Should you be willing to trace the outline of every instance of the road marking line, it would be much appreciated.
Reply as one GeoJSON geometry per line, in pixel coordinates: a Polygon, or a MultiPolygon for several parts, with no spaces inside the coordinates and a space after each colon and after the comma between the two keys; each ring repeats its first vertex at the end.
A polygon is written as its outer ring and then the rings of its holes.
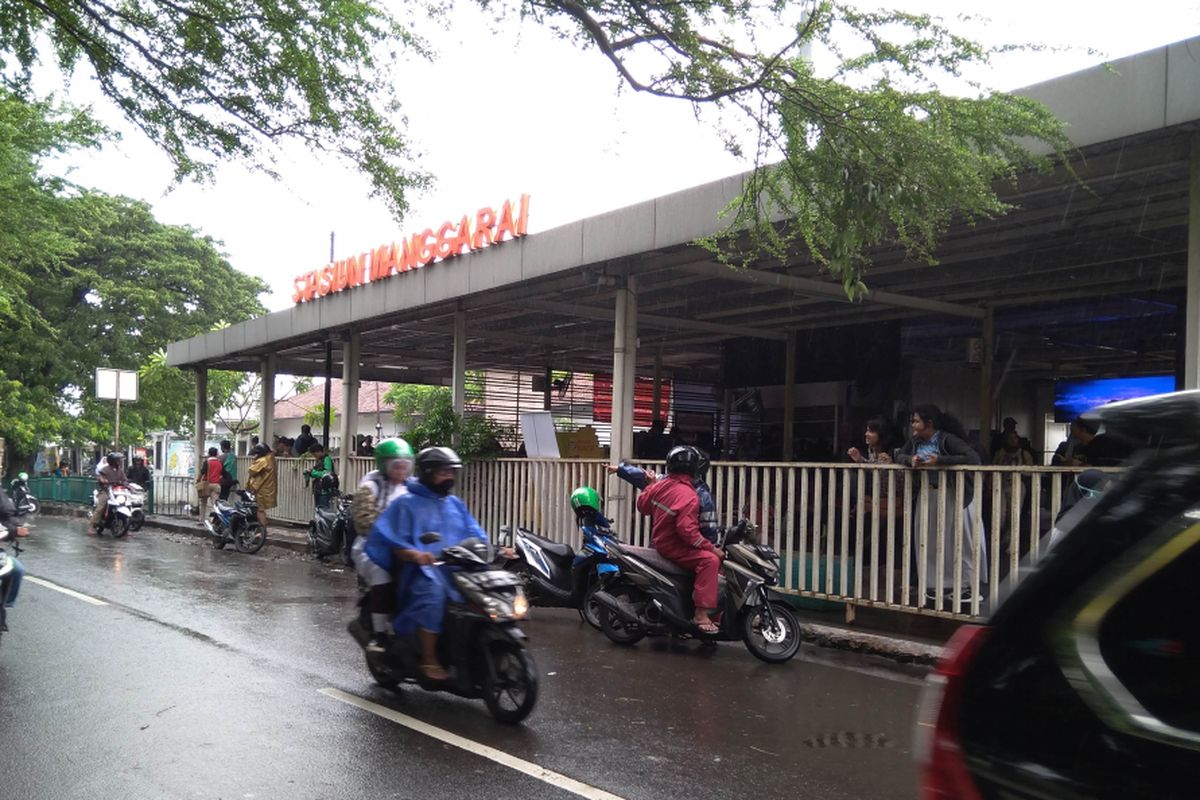
{"type": "Polygon", "coordinates": [[[588,800],[625,800],[618,796],[486,745],[471,740],[357,696],[334,688],[321,688],[319,692],[338,701],[357,707],[450,745],[478,755],[588,800]]]}
{"type": "Polygon", "coordinates": [[[100,606],[108,605],[107,602],[89,596],[61,586],[47,580],[27,575],[24,580],[59,592],[93,605],[100,606]]]}

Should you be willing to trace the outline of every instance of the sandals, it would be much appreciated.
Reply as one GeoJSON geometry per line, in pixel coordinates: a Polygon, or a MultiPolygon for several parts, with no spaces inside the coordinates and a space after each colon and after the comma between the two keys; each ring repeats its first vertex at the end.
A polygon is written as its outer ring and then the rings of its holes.
{"type": "Polygon", "coordinates": [[[692,622],[702,634],[709,635],[713,635],[719,633],[720,629],[717,624],[710,620],[707,620],[703,622],[692,622]]]}
{"type": "Polygon", "coordinates": [[[444,668],[439,664],[435,663],[431,664],[423,664],[420,665],[420,669],[425,678],[431,681],[438,682],[442,682],[448,680],[448,674],[444,668]]]}

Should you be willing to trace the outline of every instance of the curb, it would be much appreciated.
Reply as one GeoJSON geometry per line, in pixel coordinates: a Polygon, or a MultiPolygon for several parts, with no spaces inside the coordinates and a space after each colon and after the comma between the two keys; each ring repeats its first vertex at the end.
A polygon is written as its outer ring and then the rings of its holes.
{"type": "MultiPolygon", "coordinates": [[[[209,538],[209,533],[196,522],[180,522],[170,518],[148,515],[142,531],[153,530],[189,535],[201,538],[209,538]]],[[[78,506],[54,503],[42,503],[42,515],[82,518],[88,517],[90,513],[89,509],[78,506]]],[[[306,554],[308,548],[307,541],[274,536],[269,532],[265,547],[276,547],[306,554]]]]}
{"type": "Polygon", "coordinates": [[[828,648],[878,656],[903,663],[933,666],[943,657],[944,647],[923,642],[873,633],[861,632],[844,628],[800,621],[800,627],[804,640],[828,648]]]}

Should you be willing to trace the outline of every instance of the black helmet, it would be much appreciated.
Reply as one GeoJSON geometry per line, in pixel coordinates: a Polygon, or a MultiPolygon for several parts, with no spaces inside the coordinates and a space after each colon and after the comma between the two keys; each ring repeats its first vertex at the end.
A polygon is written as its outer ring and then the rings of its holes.
{"type": "Polygon", "coordinates": [[[106,457],[106,461],[109,465],[113,466],[117,466],[122,458],[122,454],[115,452],[109,452],[106,457]]]}
{"type": "Polygon", "coordinates": [[[447,494],[453,487],[453,481],[445,482],[438,484],[433,484],[433,474],[440,469],[447,469],[460,470],[463,465],[461,460],[455,451],[447,447],[434,447],[424,448],[417,455],[414,462],[414,470],[417,478],[423,485],[439,494],[447,494]]]}
{"type": "Polygon", "coordinates": [[[699,452],[695,448],[688,446],[676,446],[668,453],[666,461],[666,469],[669,474],[683,473],[693,477],[697,474],[700,462],[699,452]]]}
{"type": "Polygon", "coordinates": [[[702,478],[705,476],[710,462],[708,454],[702,449],[693,446],[692,448],[696,453],[698,457],[698,461],[696,471],[696,475],[702,478]]]}

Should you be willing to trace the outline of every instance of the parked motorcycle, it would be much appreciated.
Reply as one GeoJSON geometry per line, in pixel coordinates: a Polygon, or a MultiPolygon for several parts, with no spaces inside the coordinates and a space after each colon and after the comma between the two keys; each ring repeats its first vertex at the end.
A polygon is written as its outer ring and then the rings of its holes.
{"type": "Polygon", "coordinates": [[[130,530],[135,532],[141,529],[145,521],[145,507],[147,495],[147,490],[139,484],[130,482],[128,486],[132,511],[130,519],[130,530]]]}
{"type": "Polygon", "coordinates": [[[257,499],[251,491],[236,489],[232,492],[238,497],[234,503],[218,500],[204,523],[212,538],[212,544],[215,549],[222,549],[231,541],[239,552],[250,554],[258,552],[266,542],[266,530],[257,520],[257,499]]]}
{"type": "Polygon", "coordinates": [[[342,552],[344,543],[350,528],[352,495],[336,495],[328,507],[315,509],[314,516],[310,522],[307,531],[309,550],[310,554],[318,558],[322,558],[342,552]]]}
{"type": "MultiPolygon", "coordinates": [[[[403,683],[415,683],[426,690],[443,691],[469,698],[483,698],[493,718],[504,723],[519,723],[533,710],[538,694],[538,670],[526,646],[526,636],[516,623],[527,615],[528,603],[515,574],[494,567],[492,548],[483,540],[472,537],[443,550],[435,567],[450,570],[450,580],[465,599],[447,604],[444,628],[438,640],[439,658],[449,671],[449,679],[439,682],[430,681],[420,669],[420,649],[414,637],[391,637],[387,653],[373,653],[365,649],[371,635],[370,617],[365,608],[347,628],[364,651],[368,670],[381,687],[394,691],[403,683]]],[[[420,538],[428,545],[441,540],[438,533],[428,532],[420,538]]]]}
{"type": "MultiPolygon", "coordinates": [[[[14,536],[9,540],[0,544],[0,583],[6,580],[16,569],[16,561],[23,549],[20,545],[20,539],[14,536]],[[12,556],[6,551],[5,545],[11,545],[12,556]]],[[[7,616],[8,610],[5,603],[6,597],[0,593],[0,638],[7,626],[7,616]]]]}
{"type": "Polygon", "coordinates": [[[108,491],[108,501],[104,516],[101,520],[97,533],[102,534],[107,530],[113,538],[123,538],[131,529],[131,523],[133,512],[130,489],[124,485],[112,485],[106,489],[93,491],[93,509],[98,501],[99,491],[108,491]]]}
{"type": "Polygon", "coordinates": [[[615,543],[604,545],[607,555],[619,568],[619,575],[605,583],[593,596],[600,606],[601,629],[612,642],[631,646],[649,633],[687,634],[705,640],[742,640],[753,655],[769,663],[785,663],[797,654],[801,641],[800,627],[790,606],[771,595],[771,587],[778,584],[779,556],[771,547],[754,541],[754,527],[745,519],[725,534],[725,558],[719,580],[718,611],[721,616],[717,634],[704,633],[691,621],[694,610],[692,595],[694,574],[658,554],[656,550],[615,543]]]}
{"type": "Polygon", "coordinates": [[[27,482],[29,477],[27,473],[22,472],[10,483],[10,496],[16,508],[17,517],[36,516],[40,511],[40,504],[38,500],[29,490],[27,482]]]}
{"type": "MultiPolygon", "coordinates": [[[[527,529],[518,527],[513,537],[513,545],[518,557],[506,565],[507,569],[519,575],[531,606],[576,608],[583,620],[600,630],[600,607],[593,596],[599,589],[603,578],[615,576],[620,569],[608,559],[605,549],[606,544],[615,545],[618,541],[614,534],[601,532],[590,526],[581,527],[584,537],[583,548],[577,553],[567,544],[557,543],[538,536],[527,529]]],[[[503,526],[500,531],[506,535],[512,533],[510,526],[503,526]]]]}

